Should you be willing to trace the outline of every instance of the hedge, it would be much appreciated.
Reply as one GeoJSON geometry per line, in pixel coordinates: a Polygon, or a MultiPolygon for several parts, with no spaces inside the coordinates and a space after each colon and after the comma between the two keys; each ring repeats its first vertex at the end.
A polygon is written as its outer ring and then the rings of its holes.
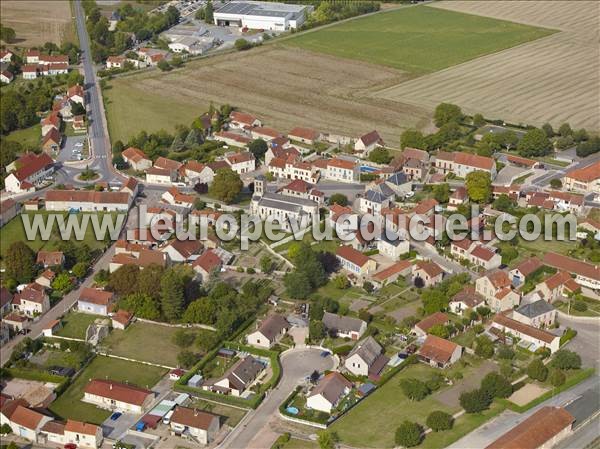
{"type": "Polygon", "coordinates": [[[568,378],[564,384],[558,387],[553,388],[545,393],[534,399],[528,403],[522,406],[515,404],[507,399],[497,398],[495,401],[518,413],[522,413],[559,394],[566,390],[571,388],[581,382],[590,377],[594,374],[595,370],[594,368],[589,368],[580,371],[580,372],[568,378]]]}
{"type": "Polygon", "coordinates": [[[292,414],[287,411],[287,404],[293,401],[293,400],[298,394],[302,388],[301,386],[297,386],[291,394],[287,397],[285,401],[280,404],[279,408],[279,412],[284,415],[297,419],[305,421],[314,422],[320,424],[326,424],[330,421],[331,417],[329,417],[326,419],[317,419],[306,416],[299,417],[299,416],[292,414]]]}

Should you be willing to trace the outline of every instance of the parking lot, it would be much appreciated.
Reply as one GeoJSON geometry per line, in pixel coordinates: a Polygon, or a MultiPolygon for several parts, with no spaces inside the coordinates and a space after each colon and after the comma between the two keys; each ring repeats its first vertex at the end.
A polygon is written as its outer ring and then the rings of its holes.
{"type": "Polygon", "coordinates": [[[64,140],[63,147],[58,155],[57,160],[61,162],[71,162],[79,160],[85,159],[85,153],[84,148],[86,144],[87,135],[79,135],[77,136],[66,136],[64,140]]]}

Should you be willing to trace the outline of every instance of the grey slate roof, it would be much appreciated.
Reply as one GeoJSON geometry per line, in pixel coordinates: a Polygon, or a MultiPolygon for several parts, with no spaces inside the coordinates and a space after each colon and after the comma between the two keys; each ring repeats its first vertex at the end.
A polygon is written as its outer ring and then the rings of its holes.
{"type": "Polygon", "coordinates": [[[383,349],[379,344],[372,336],[368,336],[367,338],[357,344],[348,355],[348,358],[354,355],[359,355],[364,362],[369,366],[371,366],[379,356],[382,353],[383,349]]]}
{"type": "Polygon", "coordinates": [[[517,312],[529,318],[534,318],[541,315],[555,310],[553,306],[544,300],[541,299],[532,303],[523,305],[516,309],[517,312]]]}
{"type": "Polygon", "coordinates": [[[403,172],[397,172],[390,176],[387,180],[387,182],[394,185],[400,185],[404,184],[408,182],[407,177],[403,172]]]}
{"type": "Polygon", "coordinates": [[[356,318],[348,317],[335,314],[327,312],[325,312],[322,321],[325,327],[329,329],[337,331],[341,331],[344,333],[351,332],[349,331],[359,332],[364,322],[364,321],[356,318]]]}

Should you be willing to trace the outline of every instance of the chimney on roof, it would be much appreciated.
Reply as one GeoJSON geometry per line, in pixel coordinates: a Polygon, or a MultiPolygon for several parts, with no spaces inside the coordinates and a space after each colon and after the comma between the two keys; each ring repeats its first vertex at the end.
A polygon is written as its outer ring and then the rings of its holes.
{"type": "Polygon", "coordinates": [[[194,408],[194,416],[198,416],[198,412],[197,408],[194,408]]]}
{"type": "Polygon", "coordinates": [[[109,389],[112,390],[113,388],[112,382],[110,385],[109,383],[109,389]]]}

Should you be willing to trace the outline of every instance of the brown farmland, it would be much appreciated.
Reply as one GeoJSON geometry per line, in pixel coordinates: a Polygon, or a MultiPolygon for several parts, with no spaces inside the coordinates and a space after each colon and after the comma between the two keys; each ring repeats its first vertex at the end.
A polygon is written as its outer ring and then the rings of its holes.
{"type": "Polygon", "coordinates": [[[0,5],[0,13],[2,25],[15,29],[17,41],[11,46],[27,47],[40,46],[47,42],[52,42],[60,45],[64,40],[74,40],[74,30],[71,20],[72,15],[69,0],[1,0],[0,5]]]}
{"type": "Polygon", "coordinates": [[[401,129],[409,127],[427,127],[431,118],[424,108],[372,98],[371,93],[399,83],[409,77],[402,71],[356,61],[348,60],[275,45],[270,45],[244,53],[233,53],[188,63],[185,68],[168,73],[155,71],[137,76],[119,78],[110,82],[111,86],[106,92],[111,138],[124,140],[141,130],[172,129],[176,123],[188,124],[212,102],[216,105],[228,103],[244,111],[256,114],[268,125],[286,133],[295,126],[311,126],[325,132],[354,136],[377,128],[390,146],[397,146],[401,129]]]}
{"type": "Polygon", "coordinates": [[[531,1],[511,2],[491,1],[443,1],[432,6],[532,25],[558,29],[559,33],[520,46],[483,57],[385,89],[375,94],[377,98],[411,104],[431,110],[442,101],[456,103],[469,113],[482,112],[487,118],[499,118],[515,123],[525,123],[540,125],[547,121],[556,126],[568,121],[573,127],[585,127],[591,130],[600,130],[600,54],[599,37],[600,9],[597,1],[531,1]]]}

